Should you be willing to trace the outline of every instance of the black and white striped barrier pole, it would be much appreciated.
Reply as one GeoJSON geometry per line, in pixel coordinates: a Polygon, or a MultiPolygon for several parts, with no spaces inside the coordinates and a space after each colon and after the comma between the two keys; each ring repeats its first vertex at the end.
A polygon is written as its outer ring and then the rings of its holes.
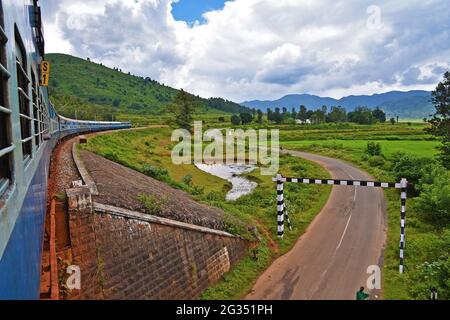
{"type": "Polygon", "coordinates": [[[399,272],[403,274],[404,266],[404,255],[406,239],[405,238],[406,214],[406,209],[407,189],[408,183],[406,179],[402,179],[401,182],[401,219],[400,240],[400,259],[399,272]]]}
{"type": "Polygon", "coordinates": [[[406,210],[407,189],[408,183],[407,179],[402,179],[400,183],[381,182],[369,181],[348,180],[330,179],[291,178],[284,177],[279,173],[276,178],[273,178],[273,182],[277,182],[277,193],[278,225],[278,235],[281,239],[284,234],[284,218],[285,212],[291,231],[290,221],[287,212],[285,209],[284,193],[283,188],[285,182],[299,183],[306,184],[329,185],[356,186],[367,187],[390,188],[401,189],[401,223],[400,246],[400,257],[399,272],[403,274],[404,266],[405,236],[406,210]]]}

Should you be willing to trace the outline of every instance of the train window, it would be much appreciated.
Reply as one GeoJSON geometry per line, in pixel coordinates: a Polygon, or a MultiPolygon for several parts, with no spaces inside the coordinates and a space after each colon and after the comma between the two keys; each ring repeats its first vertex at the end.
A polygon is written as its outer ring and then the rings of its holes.
{"type": "Polygon", "coordinates": [[[5,47],[8,39],[4,30],[4,24],[2,2],[0,1],[0,195],[4,192],[8,186],[12,178],[12,153],[14,149],[14,145],[11,143],[10,124],[11,117],[10,119],[11,110],[9,109],[8,96],[8,83],[10,75],[7,69],[6,56],[6,49],[5,47]]]}
{"type": "Polygon", "coordinates": [[[49,132],[49,121],[50,119],[49,114],[49,110],[47,106],[47,105],[43,99],[42,95],[41,98],[41,99],[43,102],[42,107],[43,105],[43,115],[44,113],[43,122],[43,132],[44,134],[48,134],[49,132]]]}
{"type": "Polygon", "coordinates": [[[34,72],[32,72],[32,97],[33,111],[34,133],[36,147],[39,148],[41,140],[40,135],[40,117],[39,112],[40,114],[38,88],[36,80],[36,76],[34,72]]]}
{"type": "Polygon", "coordinates": [[[30,80],[27,71],[28,68],[27,63],[26,52],[18,30],[16,26],[15,31],[16,63],[17,75],[17,82],[19,103],[19,107],[21,131],[21,137],[23,156],[23,161],[28,161],[32,155],[32,121],[33,120],[30,113],[30,104],[31,100],[29,96],[29,88],[30,80]]]}
{"type": "Polygon", "coordinates": [[[43,135],[45,127],[44,126],[44,113],[43,111],[44,109],[42,95],[40,95],[40,97],[38,101],[39,105],[39,119],[40,129],[39,136],[41,141],[43,141],[43,135]]]}

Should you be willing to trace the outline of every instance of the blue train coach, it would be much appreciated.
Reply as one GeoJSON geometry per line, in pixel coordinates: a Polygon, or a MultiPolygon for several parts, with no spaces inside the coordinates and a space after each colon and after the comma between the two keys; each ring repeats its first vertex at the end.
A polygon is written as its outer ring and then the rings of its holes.
{"type": "Polygon", "coordinates": [[[47,192],[50,158],[53,149],[62,138],[82,133],[131,127],[131,123],[115,122],[80,121],[59,116],[49,100],[46,87],[40,86],[41,72],[41,64],[44,59],[44,36],[41,20],[40,8],[36,0],[0,0],[0,299],[39,299],[41,263],[47,196],[47,192]]]}

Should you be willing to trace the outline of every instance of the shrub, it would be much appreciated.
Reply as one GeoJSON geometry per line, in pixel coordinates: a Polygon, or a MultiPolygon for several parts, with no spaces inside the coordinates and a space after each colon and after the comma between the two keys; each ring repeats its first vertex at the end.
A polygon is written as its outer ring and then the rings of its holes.
{"type": "Polygon", "coordinates": [[[166,204],[167,200],[168,199],[160,199],[153,195],[141,195],[137,197],[137,200],[140,201],[146,214],[153,215],[161,215],[163,212],[164,205],[166,204]]]}
{"type": "Polygon", "coordinates": [[[423,177],[423,173],[430,169],[430,166],[433,166],[433,162],[427,158],[420,158],[412,155],[400,153],[393,154],[392,160],[393,166],[392,164],[391,173],[398,181],[403,178],[407,178],[410,183],[414,184],[414,191],[417,195],[419,180],[423,177]]]}
{"type": "Polygon", "coordinates": [[[184,184],[185,183],[187,186],[191,186],[192,184],[192,174],[188,173],[190,174],[185,175],[182,180],[184,184]]]}
{"type": "Polygon", "coordinates": [[[119,107],[121,102],[119,99],[114,99],[112,103],[113,107],[119,107]]]}
{"type": "Polygon", "coordinates": [[[436,238],[437,237],[432,237],[432,241],[428,243],[420,243],[420,247],[428,251],[434,252],[430,257],[429,253],[426,261],[420,264],[415,268],[414,272],[411,272],[409,280],[410,286],[409,290],[412,296],[417,299],[430,299],[430,290],[434,286],[438,292],[438,300],[448,300],[450,297],[450,255],[448,251],[442,250],[442,248],[448,248],[450,245],[450,231],[446,230],[436,238]]]}
{"type": "Polygon", "coordinates": [[[369,164],[373,167],[380,167],[384,165],[385,161],[383,157],[378,155],[374,156],[372,156],[369,160],[369,164]]]}
{"type": "Polygon", "coordinates": [[[231,123],[234,125],[239,125],[241,122],[241,118],[237,115],[233,115],[231,118],[231,123]]]}
{"type": "Polygon", "coordinates": [[[197,186],[193,186],[191,190],[191,194],[194,195],[203,195],[204,193],[204,187],[197,186]]]}
{"type": "Polygon", "coordinates": [[[366,149],[366,153],[370,155],[371,156],[381,156],[382,154],[382,149],[380,144],[378,143],[372,142],[368,142],[367,145],[366,149]]]}
{"type": "Polygon", "coordinates": [[[168,170],[161,168],[156,167],[149,164],[145,164],[143,167],[142,172],[146,175],[159,180],[166,179],[167,179],[168,175],[168,170]]]}
{"type": "Polygon", "coordinates": [[[422,214],[426,219],[433,222],[444,226],[450,222],[450,174],[444,167],[435,164],[430,171],[425,171],[419,182],[418,188],[420,192],[416,205],[418,212],[422,214]]]}

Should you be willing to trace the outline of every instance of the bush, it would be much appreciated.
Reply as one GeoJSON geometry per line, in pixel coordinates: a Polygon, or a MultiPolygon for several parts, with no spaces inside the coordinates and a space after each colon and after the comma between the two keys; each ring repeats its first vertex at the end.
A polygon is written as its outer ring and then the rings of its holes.
{"type": "Polygon", "coordinates": [[[450,222],[450,174],[444,167],[435,164],[431,171],[426,171],[420,180],[417,189],[419,189],[420,193],[416,203],[417,211],[422,214],[430,221],[445,226],[450,222]]]}
{"type": "Polygon", "coordinates": [[[191,190],[191,194],[195,196],[202,195],[204,194],[204,187],[197,186],[193,186],[191,190]]]}
{"type": "Polygon", "coordinates": [[[417,196],[419,180],[423,177],[423,173],[431,169],[429,168],[434,165],[432,161],[428,158],[420,158],[412,155],[400,153],[395,153],[392,158],[392,162],[393,164],[391,170],[392,175],[399,181],[403,178],[409,179],[407,180],[414,185],[414,192],[417,196]]]}
{"type": "Polygon", "coordinates": [[[234,125],[240,125],[241,121],[241,118],[239,116],[235,115],[234,114],[231,118],[231,123],[234,125]]]}
{"type": "Polygon", "coordinates": [[[168,170],[161,168],[156,167],[149,164],[145,164],[143,167],[142,172],[148,176],[159,180],[163,180],[168,178],[168,170]]]}
{"type": "Polygon", "coordinates": [[[450,297],[450,256],[448,251],[442,250],[442,248],[448,248],[450,245],[450,231],[446,229],[438,238],[434,238],[430,247],[425,244],[424,249],[434,252],[433,256],[428,256],[427,261],[420,264],[415,268],[414,272],[411,272],[409,280],[410,286],[409,290],[412,296],[417,299],[430,299],[431,287],[437,288],[439,300],[448,300],[450,297]]]}
{"type": "Polygon", "coordinates": [[[119,99],[114,99],[112,103],[113,107],[119,107],[121,102],[119,99]]]}
{"type": "Polygon", "coordinates": [[[140,201],[146,214],[153,215],[161,215],[163,212],[164,205],[166,204],[167,200],[168,199],[158,199],[156,196],[152,195],[141,195],[137,197],[137,200],[140,201]]]}
{"type": "Polygon", "coordinates": [[[373,167],[380,167],[384,165],[385,161],[383,157],[378,155],[374,156],[372,156],[369,160],[369,164],[373,167]]]}
{"type": "Polygon", "coordinates": [[[368,142],[367,145],[366,149],[366,153],[370,155],[371,156],[381,156],[382,154],[382,149],[380,144],[378,143],[372,142],[368,142]]]}
{"type": "Polygon", "coordinates": [[[184,184],[185,183],[187,186],[191,186],[192,184],[192,174],[188,173],[190,174],[185,175],[182,180],[184,184]]]}

